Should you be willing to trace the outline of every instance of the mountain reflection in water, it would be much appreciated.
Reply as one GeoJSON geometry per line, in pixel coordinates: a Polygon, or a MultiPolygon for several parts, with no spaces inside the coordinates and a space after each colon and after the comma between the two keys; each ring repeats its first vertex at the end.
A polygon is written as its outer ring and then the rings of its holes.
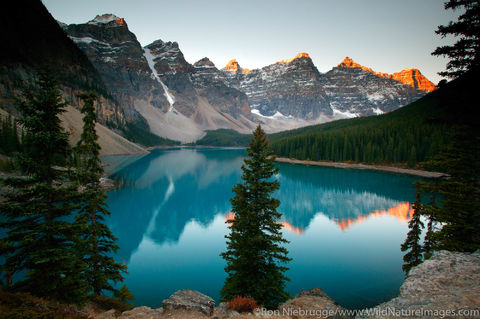
{"type": "MultiPolygon", "coordinates": [[[[241,168],[245,154],[244,149],[183,149],[156,150],[119,171],[113,177],[120,187],[109,192],[108,204],[112,214],[107,222],[119,240],[118,259],[128,264],[130,272],[125,281],[137,298],[134,303],[160,307],[162,300],[178,289],[186,288],[197,289],[217,299],[225,276],[223,269],[224,263],[218,254],[225,249],[225,235],[228,231],[225,221],[232,217],[229,199],[233,196],[232,189],[241,179],[241,168]]],[[[281,186],[274,196],[282,202],[278,209],[283,215],[282,220],[292,261],[287,275],[292,279],[287,288],[294,295],[300,290],[320,286],[335,299],[347,307],[368,306],[386,299],[395,293],[402,281],[400,243],[406,232],[406,223],[411,215],[410,203],[414,196],[412,182],[416,178],[377,172],[282,164],[277,178],[281,186]],[[389,269],[379,284],[371,284],[372,273],[381,266],[389,269]],[[366,257],[378,262],[377,254],[383,254],[386,259],[366,267],[366,257]],[[345,295],[339,284],[349,286],[345,295]],[[352,279],[352,274],[358,274],[358,278],[352,279]],[[337,278],[336,284],[331,278],[337,278]]]]}

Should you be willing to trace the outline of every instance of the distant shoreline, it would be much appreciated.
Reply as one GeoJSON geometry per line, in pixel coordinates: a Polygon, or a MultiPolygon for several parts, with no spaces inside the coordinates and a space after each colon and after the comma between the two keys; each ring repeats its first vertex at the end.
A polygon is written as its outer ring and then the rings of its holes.
{"type": "Polygon", "coordinates": [[[394,173],[411,175],[428,178],[437,178],[447,175],[439,172],[433,172],[421,170],[401,168],[389,166],[376,165],[360,164],[355,164],[340,162],[314,161],[304,160],[300,160],[287,158],[277,157],[275,161],[279,162],[293,164],[308,165],[339,168],[348,169],[354,169],[373,170],[394,173]]]}

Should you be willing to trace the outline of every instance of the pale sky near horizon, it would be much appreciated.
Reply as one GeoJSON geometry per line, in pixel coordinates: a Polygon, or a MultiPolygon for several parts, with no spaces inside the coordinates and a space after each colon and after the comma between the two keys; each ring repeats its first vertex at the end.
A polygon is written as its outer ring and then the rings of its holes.
{"type": "Polygon", "coordinates": [[[348,56],[358,63],[370,67],[376,71],[391,73],[412,67],[417,68],[435,84],[442,78],[436,73],[444,70],[447,59],[429,55],[438,46],[452,43],[452,39],[443,39],[434,32],[438,25],[457,19],[459,12],[444,11],[443,0],[245,0],[238,1],[224,0],[66,0],[41,0],[55,19],[65,23],[84,23],[94,18],[97,14],[112,13],[125,19],[129,28],[137,37],[140,43],[144,46],[158,39],[177,42],[187,61],[193,63],[206,56],[221,69],[230,59],[235,58],[243,68],[259,68],[283,59],[291,58],[300,52],[307,52],[320,72],[327,72],[348,56]]]}

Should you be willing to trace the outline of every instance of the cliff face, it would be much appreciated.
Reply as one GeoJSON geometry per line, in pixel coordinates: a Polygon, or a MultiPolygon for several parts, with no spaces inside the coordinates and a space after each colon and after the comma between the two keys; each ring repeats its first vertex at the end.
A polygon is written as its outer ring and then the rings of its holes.
{"type": "Polygon", "coordinates": [[[425,93],[402,83],[389,78],[383,77],[359,67],[351,67],[340,65],[326,73],[322,81],[324,87],[334,113],[348,117],[362,116],[387,113],[408,104],[423,96],[425,93]]]}
{"type": "Polygon", "coordinates": [[[37,70],[46,68],[56,76],[61,85],[62,92],[65,97],[77,104],[76,93],[87,90],[95,90],[99,96],[96,105],[98,120],[102,123],[108,123],[110,127],[119,128],[124,124],[124,115],[122,111],[108,93],[108,91],[97,70],[82,51],[67,37],[60,27],[40,1],[19,0],[8,4],[7,9],[0,11],[0,17],[4,28],[9,31],[2,34],[2,47],[0,51],[0,99],[3,108],[16,115],[14,97],[20,94],[21,83],[31,85],[35,79],[37,70]]]}
{"type": "Polygon", "coordinates": [[[66,25],[63,27],[65,31],[78,46],[88,57],[98,71],[103,80],[111,93],[120,104],[127,118],[134,121],[138,116],[134,106],[134,96],[147,95],[155,84],[151,76],[151,72],[143,56],[143,50],[135,35],[129,31],[126,21],[111,14],[99,16],[85,24],[73,25],[66,25]]]}
{"type": "Polygon", "coordinates": [[[106,13],[84,24],[64,26],[64,30],[86,54],[98,70],[103,80],[124,111],[127,121],[142,122],[153,134],[184,142],[190,142],[202,137],[205,129],[232,128],[244,132],[250,131],[255,125],[249,119],[250,115],[246,96],[237,90],[229,87],[195,80],[196,68],[185,60],[177,43],[158,40],[142,48],[133,33],[129,31],[126,20],[106,13]]]}
{"type": "Polygon", "coordinates": [[[409,68],[401,71],[397,73],[392,74],[391,78],[402,83],[410,86],[419,90],[429,92],[435,90],[435,85],[424,76],[421,73],[418,69],[413,68],[409,68]]]}
{"type": "Polygon", "coordinates": [[[258,112],[262,115],[267,116],[279,116],[292,117],[309,120],[318,118],[321,114],[328,115],[332,115],[332,110],[330,107],[326,93],[323,88],[320,80],[321,76],[317,69],[308,55],[303,53],[289,60],[284,60],[260,69],[255,69],[248,73],[241,75],[239,83],[239,89],[247,94],[252,112],[258,112]]]}

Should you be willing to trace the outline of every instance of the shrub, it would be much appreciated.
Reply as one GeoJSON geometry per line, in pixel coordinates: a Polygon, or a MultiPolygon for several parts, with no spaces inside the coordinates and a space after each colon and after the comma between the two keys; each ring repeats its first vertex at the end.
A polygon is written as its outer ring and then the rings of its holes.
{"type": "Polygon", "coordinates": [[[234,310],[241,313],[244,312],[253,312],[258,306],[253,298],[252,298],[248,296],[236,296],[236,297],[231,300],[231,301],[227,302],[227,310],[234,310]]]}

